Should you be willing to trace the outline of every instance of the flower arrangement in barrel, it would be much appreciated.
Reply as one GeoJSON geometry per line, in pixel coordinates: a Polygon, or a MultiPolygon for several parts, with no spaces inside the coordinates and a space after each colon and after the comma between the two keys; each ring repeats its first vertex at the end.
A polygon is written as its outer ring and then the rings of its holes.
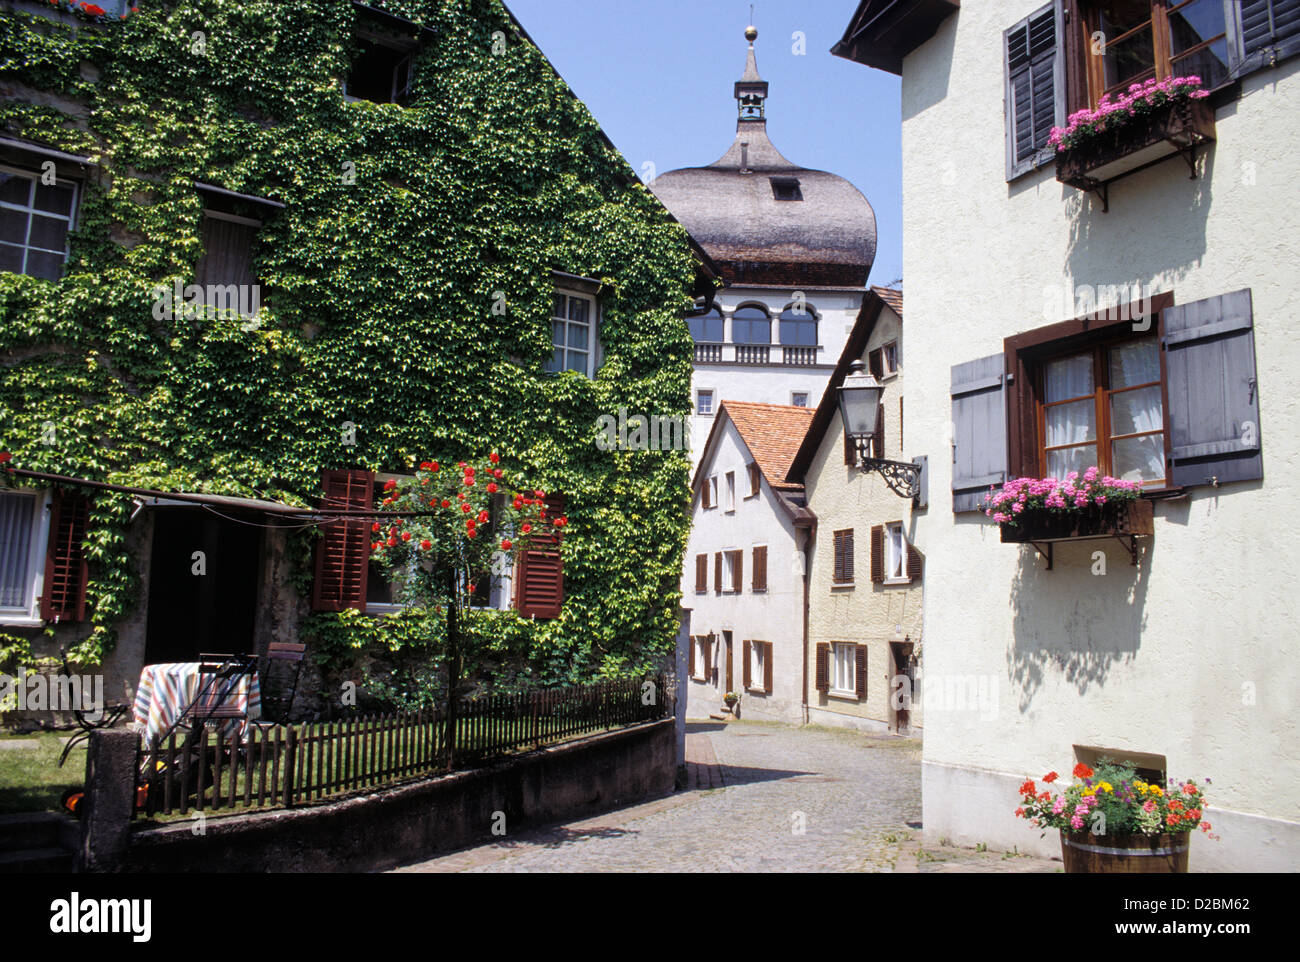
{"type": "Polygon", "coordinates": [[[1110,93],[1102,95],[1095,109],[1084,108],[1068,116],[1066,127],[1053,127],[1047,143],[1059,152],[1069,151],[1106,132],[1122,127],[1134,119],[1152,114],[1167,104],[1203,99],[1209,96],[1199,76],[1169,77],[1158,81],[1154,78],[1130,85],[1127,91],[1112,101],[1110,93]]]}
{"type": "Polygon", "coordinates": [[[1191,832],[1198,828],[1211,838],[1218,839],[1211,831],[1211,823],[1202,819],[1205,800],[1199,785],[1191,780],[1176,782],[1170,778],[1166,787],[1139,778],[1133,766],[1102,758],[1095,769],[1081,762],[1073,770],[1075,783],[1056,793],[1051,787],[1060,776],[1053,770],[1042,777],[1042,789],[1029,779],[1020,786],[1021,802],[1014,814],[1045,830],[1056,829],[1069,833],[1089,832],[1098,835],[1154,835],[1191,832]]]}
{"type": "Polygon", "coordinates": [[[1009,480],[1000,487],[991,487],[984,500],[985,514],[997,523],[1015,527],[1022,515],[1040,512],[1061,513],[1135,500],[1140,496],[1142,485],[1140,481],[1130,481],[1109,476],[1100,476],[1097,467],[1090,467],[1080,476],[1079,472],[1069,472],[1064,479],[1050,478],[1039,479],[1026,477],[1009,480]]]}
{"type": "Polygon", "coordinates": [[[403,603],[441,606],[451,596],[463,609],[478,587],[476,579],[499,576],[506,562],[539,537],[551,535],[568,525],[567,516],[549,516],[545,492],[508,475],[495,451],[479,466],[464,462],[445,467],[436,461],[422,461],[413,476],[385,481],[379,510],[393,512],[393,517],[371,523],[372,557],[386,568],[403,603]]]}

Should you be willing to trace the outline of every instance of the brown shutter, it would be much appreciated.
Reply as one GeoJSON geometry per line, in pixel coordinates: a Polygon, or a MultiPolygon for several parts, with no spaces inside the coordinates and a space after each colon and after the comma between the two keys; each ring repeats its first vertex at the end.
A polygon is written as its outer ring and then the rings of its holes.
{"type": "Polygon", "coordinates": [[[721,594],[723,590],[722,575],[722,551],[715,553],[715,594],[721,594]]]}
{"type": "Polygon", "coordinates": [[[691,635],[689,640],[690,644],[689,663],[689,676],[695,677],[697,673],[696,668],[696,660],[698,644],[698,636],[691,635]]]}
{"type": "Polygon", "coordinates": [[[923,558],[919,551],[912,545],[908,542],[907,547],[907,560],[906,569],[909,582],[914,583],[920,581],[923,575],[923,558]]]}
{"type": "Polygon", "coordinates": [[[753,550],[753,579],[752,590],[757,591],[765,591],[767,587],[767,546],[756,546],[753,550]]]}
{"type": "Polygon", "coordinates": [[[880,459],[884,457],[885,453],[885,429],[884,406],[882,404],[878,406],[875,432],[872,439],[872,447],[873,457],[880,459]]]}
{"type": "Polygon", "coordinates": [[[53,497],[40,609],[42,620],[61,622],[77,622],[85,620],[85,597],[88,578],[88,567],[84,554],[84,541],[88,525],[89,501],[80,496],[56,492],[53,497]]]}
{"type": "Polygon", "coordinates": [[[869,352],[868,357],[868,368],[871,375],[878,380],[883,379],[883,354],[882,349],[878,348],[869,352]]]}
{"type": "Polygon", "coordinates": [[[705,678],[711,680],[713,669],[713,652],[716,636],[713,632],[707,636],[705,651],[704,665],[705,671],[705,678]]]}
{"type": "Polygon", "coordinates": [[[756,463],[752,463],[748,466],[750,485],[750,496],[757,495],[760,491],[761,486],[760,477],[760,471],[756,463]]]}
{"type": "Polygon", "coordinates": [[[844,581],[853,582],[855,577],[854,568],[854,529],[848,529],[843,532],[843,565],[844,581]]]}
{"type": "MultiPolygon", "coordinates": [[[[516,577],[515,601],[517,610],[524,617],[551,619],[559,616],[564,596],[564,582],[562,558],[560,553],[561,531],[548,523],[534,532],[531,543],[521,555],[516,577]]],[[[552,494],[545,497],[547,521],[564,514],[565,496],[552,494]]]]}
{"type": "Polygon", "coordinates": [[[704,509],[710,509],[712,506],[710,494],[711,489],[710,478],[705,477],[703,481],[702,502],[704,509]]]}
{"type": "Polygon", "coordinates": [[[851,466],[856,466],[857,462],[857,452],[856,447],[852,439],[846,431],[844,435],[844,460],[846,465],[851,466]]]}
{"type": "Polygon", "coordinates": [[[815,682],[817,691],[824,693],[828,692],[830,687],[829,676],[829,645],[825,643],[817,643],[816,650],[815,682]]]}
{"type": "Polygon", "coordinates": [[[871,582],[879,584],[884,582],[883,568],[884,564],[884,526],[877,525],[871,528],[870,537],[871,573],[871,582]]]}
{"type": "Polygon", "coordinates": [[[857,645],[855,652],[855,694],[858,699],[865,699],[867,695],[867,645],[857,645]]]}
{"type": "Polygon", "coordinates": [[[773,662],[773,652],[772,643],[768,642],[763,642],[765,650],[764,671],[763,688],[764,692],[770,694],[772,690],[773,662]]]}
{"type": "Polygon", "coordinates": [[[696,559],[696,585],[695,589],[697,593],[703,593],[707,592],[708,571],[708,558],[707,554],[697,554],[696,559]]]}
{"type": "MultiPolygon", "coordinates": [[[[312,606],[315,611],[339,611],[349,608],[365,611],[371,540],[370,536],[373,519],[363,517],[333,521],[321,526],[322,536],[317,544],[312,606]]],[[[363,510],[373,508],[374,473],[363,470],[332,470],[323,472],[321,510],[340,509],[363,510]]]]}
{"type": "Polygon", "coordinates": [[[746,690],[750,689],[751,685],[751,650],[754,643],[750,640],[743,640],[743,685],[746,690]]]}
{"type": "Polygon", "coordinates": [[[743,550],[736,550],[732,552],[733,556],[733,583],[732,590],[738,594],[743,592],[743,550]]]}

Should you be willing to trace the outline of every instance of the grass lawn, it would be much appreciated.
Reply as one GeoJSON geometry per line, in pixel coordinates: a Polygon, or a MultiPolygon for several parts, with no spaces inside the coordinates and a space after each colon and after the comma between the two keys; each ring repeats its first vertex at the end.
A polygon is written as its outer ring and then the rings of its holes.
{"type": "Polygon", "coordinates": [[[20,736],[0,735],[0,814],[40,811],[57,811],[60,797],[66,788],[81,785],[84,779],[86,754],[84,744],[73,750],[62,769],[57,765],[62,748],[62,739],[71,736],[73,732],[40,732],[20,736]],[[36,748],[8,748],[5,743],[37,742],[36,748]]]}

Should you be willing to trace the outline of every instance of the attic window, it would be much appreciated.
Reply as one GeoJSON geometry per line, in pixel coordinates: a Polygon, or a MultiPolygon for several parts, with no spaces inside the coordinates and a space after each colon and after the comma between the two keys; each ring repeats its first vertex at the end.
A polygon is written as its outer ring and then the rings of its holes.
{"type": "Polygon", "coordinates": [[[356,52],[346,87],[346,95],[352,99],[363,99],[378,103],[394,103],[405,105],[409,99],[409,91],[412,69],[412,55],[410,51],[396,48],[379,41],[358,35],[356,52]]]}
{"type": "Polygon", "coordinates": [[[799,180],[795,178],[777,177],[769,178],[772,187],[774,198],[779,201],[803,201],[799,180]]]}

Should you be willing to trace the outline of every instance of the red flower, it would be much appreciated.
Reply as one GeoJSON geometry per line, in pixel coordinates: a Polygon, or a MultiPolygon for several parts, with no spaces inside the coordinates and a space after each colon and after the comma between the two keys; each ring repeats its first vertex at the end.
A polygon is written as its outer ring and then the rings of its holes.
{"type": "Polygon", "coordinates": [[[393,503],[393,498],[389,497],[385,497],[381,503],[384,505],[388,505],[393,503]]]}
{"type": "Polygon", "coordinates": [[[1023,808],[1016,808],[1015,813],[1016,817],[1020,817],[1023,816],[1024,810],[1023,808]]]}
{"type": "Polygon", "coordinates": [[[478,516],[478,521],[481,523],[487,523],[490,519],[490,515],[489,511],[485,510],[481,510],[478,516]]]}
{"type": "Polygon", "coordinates": [[[556,527],[564,527],[567,523],[567,517],[562,516],[557,518],[553,522],[556,527]]]}
{"type": "Polygon", "coordinates": [[[377,521],[372,524],[372,532],[376,532],[376,533],[380,531],[380,525],[377,521]]]}
{"type": "Polygon", "coordinates": [[[383,488],[384,491],[391,491],[397,488],[397,482],[391,478],[390,480],[386,481],[383,488]]]}
{"type": "Polygon", "coordinates": [[[489,483],[486,489],[488,493],[496,493],[499,487],[494,483],[489,483]]]}
{"type": "Polygon", "coordinates": [[[421,550],[427,551],[431,549],[432,545],[431,541],[427,539],[423,539],[420,543],[421,550]]]}
{"type": "Polygon", "coordinates": [[[489,457],[490,462],[494,464],[498,464],[500,459],[498,453],[492,452],[489,457]]]}
{"type": "Polygon", "coordinates": [[[1050,771],[1047,775],[1043,776],[1042,780],[1046,783],[1051,783],[1055,781],[1060,776],[1054,771],[1050,771]]]}
{"type": "Polygon", "coordinates": [[[518,497],[515,497],[512,503],[514,508],[517,510],[521,509],[524,503],[522,498],[518,497]]]}
{"type": "Polygon", "coordinates": [[[441,502],[441,507],[445,509],[451,506],[450,500],[443,499],[441,502]]]}
{"type": "Polygon", "coordinates": [[[433,472],[438,472],[440,469],[439,464],[435,461],[431,462],[429,470],[433,472]]]}
{"type": "Polygon", "coordinates": [[[497,468],[492,473],[495,478],[500,479],[503,477],[503,473],[502,469],[497,468]]]}
{"type": "Polygon", "coordinates": [[[467,503],[462,503],[461,508],[464,513],[469,513],[473,508],[467,503]]]}
{"type": "Polygon", "coordinates": [[[466,533],[467,537],[472,538],[477,538],[477,532],[474,527],[469,527],[466,533]]]}
{"type": "Polygon", "coordinates": [[[465,462],[458,462],[457,465],[460,468],[465,468],[466,466],[465,462]]]}
{"type": "Polygon", "coordinates": [[[546,494],[541,490],[535,490],[534,493],[534,497],[539,500],[544,499],[546,494]]]}
{"type": "Polygon", "coordinates": [[[373,542],[372,545],[372,552],[376,552],[380,550],[382,546],[380,542],[373,542]]]}
{"type": "Polygon", "coordinates": [[[1025,795],[1034,795],[1037,791],[1035,783],[1031,780],[1027,780],[1020,787],[1020,794],[1025,795]]]}
{"type": "Polygon", "coordinates": [[[1044,791],[1038,796],[1038,800],[1042,802],[1046,802],[1051,800],[1051,795],[1049,791],[1044,791]]]}
{"type": "Polygon", "coordinates": [[[92,16],[102,16],[107,12],[102,8],[95,4],[83,4],[86,13],[92,16]]]}
{"type": "Polygon", "coordinates": [[[1073,774],[1075,778],[1084,779],[1093,777],[1094,773],[1091,768],[1082,763],[1077,763],[1073,770],[1073,774]]]}
{"type": "Polygon", "coordinates": [[[430,462],[425,461],[420,463],[420,470],[428,471],[430,468],[430,462]]]}
{"type": "Polygon", "coordinates": [[[464,468],[464,472],[467,477],[471,477],[475,475],[475,470],[473,466],[467,466],[464,468]]]}
{"type": "Polygon", "coordinates": [[[512,542],[508,539],[502,539],[501,546],[502,550],[509,551],[511,550],[513,546],[512,542]]]}
{"type": "Polygon", "coordinates": [[[465,486],[475,486],[475,481],[474,476],[466,475],[463,482],[465,486]]]}
{"type": "Polygon", "coordinates": [[[4,451],[0,453],[0,463],[8,463],[12,458],[11,452],[4,451]]]}
{"type": "Polygon", "coordinates": [[[401,533],[401,539],[405,542],[409,542],[412,536],[409,531],[401,533]]]}
{"type": "Polygon", "coordinates": [[[457,495],[458,500],[463,501],[467,498],[463,492],[458,492],[457,495]]]}
{"type": "Polygon", "coordinates": [[[532,528],[530,523],[525,522],[521,527],[521,533],[527,534],[531,532],[532,528]]]}
{"type": "Polygon", "coordinates": [[[395,547],[398,543],[395,537],[390,536],[387,542],[388,546],[395,547]]]}

